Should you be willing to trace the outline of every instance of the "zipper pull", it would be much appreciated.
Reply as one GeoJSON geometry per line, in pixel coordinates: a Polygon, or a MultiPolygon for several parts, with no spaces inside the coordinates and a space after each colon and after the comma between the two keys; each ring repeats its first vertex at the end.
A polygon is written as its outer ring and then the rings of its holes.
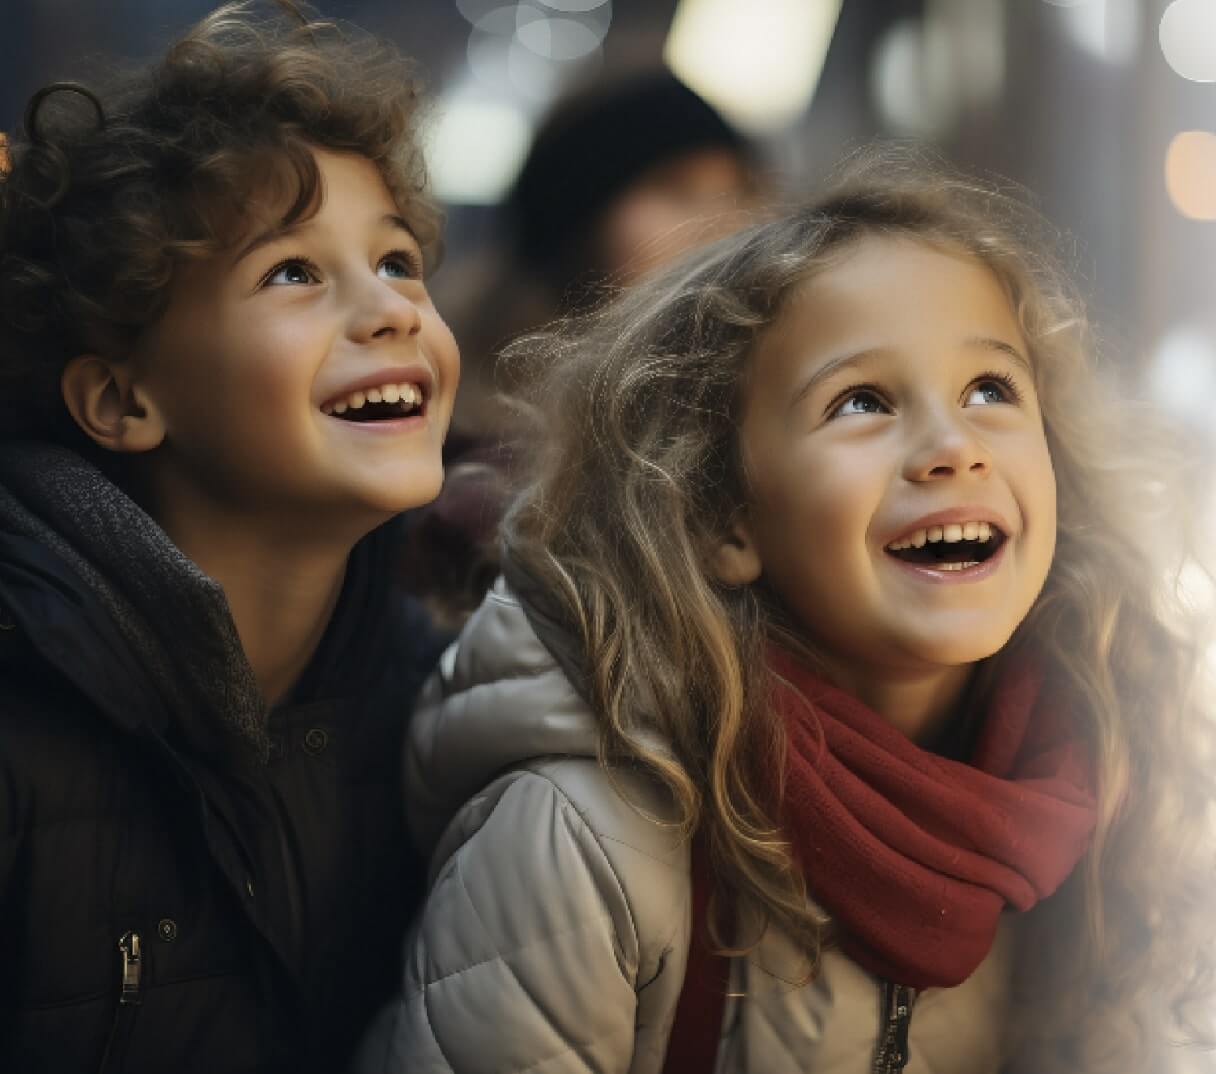
{"type": "Polygon", "coordinates": [[[122,959],[122,988],[119,1002],[123,1005],[139,1004],[142,968],[141,937],[138,932],[128,931],[117,941],[122,959]]]}
{"type": "Polygon", "coordinates": [[[912,1008],[916,995],[915,989],[887,981],[882,981],[882,1008],[879,1027],[879,1036],[872,1066],[872,1074],[897,1074],[905,1068],[910,1056],[908,1040],[912,1008]]]}

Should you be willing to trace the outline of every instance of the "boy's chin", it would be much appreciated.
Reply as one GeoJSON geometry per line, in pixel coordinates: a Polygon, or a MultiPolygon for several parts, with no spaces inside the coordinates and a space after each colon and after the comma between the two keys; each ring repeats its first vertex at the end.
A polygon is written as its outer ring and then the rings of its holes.
{"type": "Polygon", "coordinates": [[[420,472],[416,471],[386,486],[378,486],[362,490],[361,505],[369,516],[381,521],[401,513],[430,504],[438,497],[443,485],[443,470],[441,465],[420,472]]]}

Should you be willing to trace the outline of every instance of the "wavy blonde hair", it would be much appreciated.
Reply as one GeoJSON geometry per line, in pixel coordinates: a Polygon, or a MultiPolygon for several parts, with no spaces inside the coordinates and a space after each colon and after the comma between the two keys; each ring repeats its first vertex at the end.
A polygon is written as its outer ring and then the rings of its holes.
{"type": "MultiPolygon", "coordinates": [[[[772,683],[762,654],[774,635],[811,653],[776,599],[761,586],[729,588],[718,582],[709,564],[737,507],[749,497],[737,431],[749,354],[793,290],[864,236],[904,236],[970,254],[988,266],[1006,290],[1032,354],[1043,419],[1059,490],[1057,552],[1042,594],[1007,646],[986,663],[984,679],[1015,649],[1031,646],[1076,705],[1099,770],[1099,821],[1090,852],[1063,889],[1026,917],[1010,1045],[1019,1071],[1140,1070],[1164,1022],[1207,1041],[1193,1005],[1211,994],[1211,930],[1203,928],[1213,861],[1207,837],[1213,799],[1213,732],[1194,690],[1202,652],[1194,630],[1178,609],[1175,564],[1187,550],[1186,468],[1144,416],[1116,403],[1094,374],[1091,335],[1079,298],[1051,255],[1058,239],[1014,197],[901,152],[881,151],[853,164],[835,187],[808,204],[688,257],[594,313],[519,342],[507,352],[541,427],[535,472],[503,524],[507,556],[542,585],[583,644],[587,693],[601,724],[601,761],[643,765],[668,787],[683,831],[705,833],[721,889],[794,937],[814,965],[825,939],[825,921],[810,899],[777,818],[786,736],[767,703],[772,683]],[[1155,540],[1168,524],[1171,558],[1155,540]]],[[[755,946],[758,932],[731,950],[755,946]]]]}

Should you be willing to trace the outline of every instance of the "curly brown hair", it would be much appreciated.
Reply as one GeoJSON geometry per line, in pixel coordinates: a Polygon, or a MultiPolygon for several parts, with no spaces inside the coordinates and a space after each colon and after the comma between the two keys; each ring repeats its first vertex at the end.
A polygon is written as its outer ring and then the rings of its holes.
{"type": "Polygon", "coordinates": [[[38,437],[88,447],[63,405],[59,384],[66,363],[77,354],[93,352],[118,360],[165,308],[178,265],[228,249],[256,224],[291,225],[317,211],[321,190],[313,147],[360,154],[375,164],[418,240],[432,252],[438,243],[439,213],[426,194],[426,172],[416,136],[420,93],[414,66],[385,41],[313,16],[289,0],[271,4],[233,3],[220,7],[175,41],[159,61],[101,93],[75,83],[53,83],[37,92],[27,108],[23,130],[10,146],[11,168],[0,174],[0,427],[5,437],[38,437]]]}
{"type": "Polygon", "coordinates": [[[824,919],[796,868],[776,808],[786,733],[768,704],[773,684],[763,653],[773,636],[814,662],[817,653],[766,586],[720,584],[710,565],[735,510],[750,497],[737,430],[750,354],[796,289],[867,235],[902,236],[970,255],[989,268],[1005,289],[1032,351],[1039,401],[1059,491],[1058,548],[1045,588],[1009,644],[986,664],[978,691],[1017,649],[1031,647],[1082,720],[1098,766],[1100,815],[1095,842],[1064,889],[1026,916],[1008,1044],[1017,1053],[1008,1069],[1038,1073],[1144,1070],[1170,1032],[1212,1042],[1202,1021],[1213,994],[1211,817],[1216,813],[1216,727],[1197,688],[1203,636],[1178,604],[1172,566],[1197,546],[1186,538],[1195,472],[1154,430],[1152,415],[1109,398],[1092,362],[1093,342],[1080,299],[1050,253],[1060,239],[1004,192],[895,149],[862,156],[835,188],[803,207],[718,243],[636,286],[599,312],[521,341],[508,352],[543,432],[535,472],[505,521],[507,557],[548,589],[584,646],[586,685],[600,724],[603,763],[644,765],[669,789],[683,831],[706,833],[721,887],[792,937],[814,965],[825,939],[824,919]]]}

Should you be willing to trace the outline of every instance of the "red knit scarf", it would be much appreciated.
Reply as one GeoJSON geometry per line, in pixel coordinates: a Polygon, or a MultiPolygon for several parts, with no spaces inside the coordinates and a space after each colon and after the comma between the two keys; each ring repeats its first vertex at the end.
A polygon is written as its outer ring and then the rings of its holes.
{"type": "Polygon", "coordinates": [[[1024,911],[1056,890],[1084,853],[1097,816],[1089,752],[1070,721],[1041,692],[1042,675],[1025,666],[999,680],[969,764],[943,758],[918,747],[858,700],[815,677],[785,651],[772,649],[770,665],[788,684],[778,685],[774,701],[788,728],[787,776],[783,817],[812,896],[840,928],[840,945],[856,962],[883,978],[917,988],[958,985],[974,971],[991,948],[1001,911],[1008,906],[1024,911]]]}

